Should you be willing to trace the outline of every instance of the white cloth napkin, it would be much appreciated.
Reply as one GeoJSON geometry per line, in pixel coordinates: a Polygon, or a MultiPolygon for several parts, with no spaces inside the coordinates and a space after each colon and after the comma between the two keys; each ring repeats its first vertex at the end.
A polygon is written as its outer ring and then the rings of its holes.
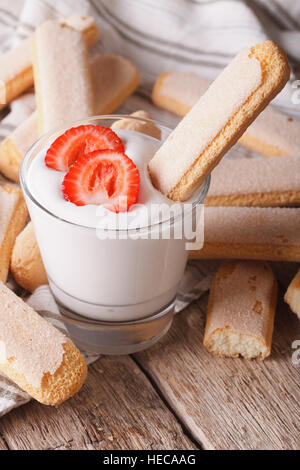
{"type": "MultiPolygon", "coordinates": [[[[142,82],[137,92],[126,101],[119,111],[127,114],[138,109],[145,109],[155,118],[163,121],[172,127],[179,120],[172,115],[156,108],[151,103],[151,90],[157,75],[165,71],[182,70],[192,71],[210,79],[214,78],[241,48],[252,45],[269,38],[278,42],[289,54],[295,78],[300,65],[300,50],[298,46],[300,38],[300,4],[292,0],[252,0],[252,2],[233,0],[112,0],[67,0],[56,2],[45,0],[15,0],[11,2],[0,0],[0,52],[6,51],[31,34],[38,25],[46,19],[63,18],[76,12],[94,16],[101,32],[101,41],[93,48],[92,53],[115,53],[130,58],[134,62],[141,74],[142,82]]],[[[200,263],[189,263],[177,301],[176,312],[180,311],[193,301],[199,298],[209,287],[211,275],[203,279],[200,263]]],[[[14,102],[9,113],[0,123],[0,136],[1,140],[31,113],[35,105],[33,93],[28,93],[14,102]]],[[[28,299],[28,303],[57,327],[64,330],[58,309],[47,286],[42,286],[28,299]]],[[[31,398],[5,378],[0,375],[0,416],[27,402],[31,398]]],[[[292,80],[274,102],[288,112],[298,114],[298,105],[291,100],[296,89],[292,87],[292,80]]],[[[89,357],[87,361],[92,362],[96,357],[89,357]]]]}

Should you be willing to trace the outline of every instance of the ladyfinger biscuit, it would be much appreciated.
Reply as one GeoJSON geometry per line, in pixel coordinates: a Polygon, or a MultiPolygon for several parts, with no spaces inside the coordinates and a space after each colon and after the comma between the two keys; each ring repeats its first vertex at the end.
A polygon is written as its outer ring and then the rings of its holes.
{"type": "MultiPolygon", "coordinates": [[[[128,60],[120,56],[109,55],[107,56],[96,55],[91,61],[91,66],[92,78],[95,100],[95,109],[97,114],[104,114],[113,112],[137,88],[139,81],[139,75],[134,65],[128,60]]],[[[35,112],[12,132],[0,145],[0,172],[13,181],[19,182],[19,169],[24,155],[39,137],[38,126],[38,114],[35,112]]]]}
{"type": "Polygon", "coordinates": [[[94,21],[93,17],[83,15],[76,13],[69,17],[64,21],[60,22],[63,26],[65,25],[83,34],[88,47],[92,47],[99,39],[99,30],[94,21]]]}
{"type": "Polygon", "coordinates": [[[216,168],[212,171],[211,185],[205,201],[205,205],[216,206],[283,206],[300,204],[300,157],[289,157],[267,158],[261,157],[259,158],[236,158],[234,159],[224,158],[216,168]]]}
{"type": "Polygon", "coordinates": [[[39,134],[41,135],[66,122],[94,115],[94,100],[89,65],[87,46],[81,33],[66,26],[60,25],[53,21],[47,21],[36,30],[32,42],[32,51],[34,75],[39,123],[39,134]]]}
{"type": "MultiPolygon", "coordinates": [[[[255,120],[237,142],[241,145],[264,156],[291,156],[298,155],[300,146],[300,121],[276,110],[269,105],[255,120]]],[[[180,116],[185,116],[205,92],[212,82],[191,72],[172,72],[159,75],[153,89],[152,96],[153,102],[158,106],[180,116]]]]}
{"type": "MultiPolygon", "coordinates": [[[[25,91],[32,86],[34,81],[33,76],[31,46],[31,39],[26,39],[20,43],[17,47],[3,54],[0,58],[0,110],[25,91]]],[[[91,17],[86,17],[79,15],[74,15],[64,22],[71,27],[76,29],[84,35],[86,41],[89,46],[93,45],[98,39],[99,34],[98,29],[91,17]]]]}
{"type": "Polygon", "coordinates": [[[33,85],[33,76],[30,46],[30,40],[27,39],[21,42],[19,46],[3,54],[0,58],[0,109],[2,109],[14,99],[33,85]]]}
{"type": "Polygon", "coordinates": [[[138,71],[132,62],[123,57],[115,55],[105,55],[107,56],[96,55],[91,62],[91,68],[92,78],[95,96],[95,102],[96,112],[99,114],[109,114],[116,110],[125,100],[129,96],[135,91],[139,84],[140,78],[138,71]]]}
{"type": "Polygon", "coordinates": [[[209,299],[204,344],[210,352],[220,357],[237,357],[241,355],[247,359],[264,359],[270,355],[274,322],[274,318],[277,300],[277,282],[269,266],[265,262],[251,261],[231,261],[223,264],[215,276],[212,282],[209,299]]]}
{"type": "Polygon", "coordinates": [[[25,154],[39,137],[38,128],[38,113],[35,111],[16,128],[0,145],[0,170],[2,174],[11,180],[17,182],[19,181],[19,171],[22,160],[25,154]]]}
{"type": "Polygon", "coordinates": [[[83,385],[87,372],[87,366],[85,360],[77,348],[59,331],[40,316],[2,283],[0,283],[0,352],[0,370],[21,388],[38,401],[47,405],[58,405],[74,395],[83,385]]]}
{"type": "Polygon", "coordinates": [[[6,282],[10,263],[11,255],[16,237],[24,227],[28,215],[27,208],[20,189],[15,188],[9,185],[6,185],[0,188],[0,281],[6,282]]]}
{"type": "Polygon", "coordinates": [[[247,130],[247,131],[240,139],[238,143],[249,149],[257,152],[265,156],[295,156],[299,155],[300,143],[300,121],[294,118],[288,116],[278,111],[271,107],[268,107],[253,123],[247,130]]]}
{"type": "Polygon", "coordinates": [[[151,123],[152,118],[148,112],[140,110],[131,114],[132,117],[136,117],[149,120],[150,121],[142,121],[132,120],[128,118],[125,118],[117,121],[112,125],[112,129],[126,129],[146,134],[153,137],[157,139],[161,139],[161,132],[159,128],[152,122],[151,123]]]}
{"type": "Polygon", "coordinates": [[[193,259],[224,259],[228,258],[285,261],[300,261],[300,208],[275,208],[247,207],[205,207],[204,216],[204,247],[200,250],[191,251],[189,256],[193,259]]]}
{"type": "Polygon", "coordinates": [[[34,290],[40,286],[48,283],[47,275],[43,263],[38,245],[36,239],[32,223],[30,222],[18,236],[15,242],[12,253],[10,269],[13,276],[17,283],[30,292],[34,292],[34,290]]]}
{"type": "Polygon", "coordinates": [[[256,117],[284,86],[289,77],[289,68],[286,56],[276,44],[269,40],[252,48],[242,50],[233,61],[224,70],[187,115],[183,119],[151,160],[149,166],[150,173],[154,186],[173,200],[185,201],[196,188],[200,186],[208,175],[224,155],[237,141],[256,117]]]}
{"type": "Polygon", "coordinates": [[[285,302],[289,305],[292,311],[293,311],[298,317],[300,321],[300,270],[299,270],[293,279],[288,288],[285,294],[284,298],[285,302]]]}
{"type": "Polygon", "coordinates": [[[203,78],[191,72],[167,72],[158,76],[152,91],[152,100],[155,105],[170,112],[182,117],[186,115],[208,89],[212,81],[203,78]]]}

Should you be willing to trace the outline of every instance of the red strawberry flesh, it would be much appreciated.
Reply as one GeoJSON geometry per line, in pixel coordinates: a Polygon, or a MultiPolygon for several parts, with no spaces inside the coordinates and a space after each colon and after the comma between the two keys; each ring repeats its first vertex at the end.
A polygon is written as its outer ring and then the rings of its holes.
{"type": "Polygon", "coordinates": [[[105,204],[106,208],[117,213],[120,212],[128,211],[131,206],[137,202],[139,191],[139,185],[140,181],[138,169],[134,164],[131,159],[122,152],[117,152],[114,150],[98,150],[83,155],[77,159],[66,175],[63,182],[63,192],[65,199],[79,206],[90,204],[105,204]]]}
{"type": "Polygon", "coordinates": [[[111,149],[120,152],[124,152],[124,147],[120,138],[111,129],[104,126],[84,125],[78,127],[69,129],[68,131],[56,139],[48,150],[45,158],[45,162],[48,167],[60,171],[68,171],[69,167],[82,155],[98,150],[111,149]]]}

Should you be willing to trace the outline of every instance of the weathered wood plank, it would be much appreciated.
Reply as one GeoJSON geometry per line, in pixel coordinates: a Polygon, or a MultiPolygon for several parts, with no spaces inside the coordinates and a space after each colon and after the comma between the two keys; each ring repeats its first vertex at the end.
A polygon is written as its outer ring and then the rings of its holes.
{"type": "Polygon", "coordinates": [[[270,358],[263,362],[238,359],[222,359],[212,356],[203,346],[203,337],[207,296],[176,317],[173,327],[168,335],[157,345],[148,350],[135,355],[136,360],[155,382],[168,403],[196,440],[208,449],[300,449],[300,411],[299,407],[300,395],[300,365],[292,365],[292,355],[294,351],[291,347],[293,341],[300,338],[300,325],[295,315],[290,312],[288,307],[280,300],[277,312],[272,354],[270,358]]]}
{"type": "Polygon", "coordinates": [[[195,449],[195,445],[185,435],[180,425],[157,394],[152,386],[141,370],[130,357],[102,357],[97,363],[90,367],[87,382],[80,393],[57,409],[47,407],[34,402],[13,411],[0,420],[0,433],[11,449],[124,449],[195,449]]]}
{"type": "Polygon", "coordinates": [[[8,446],[6,444],[4,440],[1,436],[0,434],[0,451],[4,450],[8,450],[8,446]]]}
{"type": "MultiPolygon", "coordinates": [[[[300,448],[299,431],[299,367],[292,364],[291,357],[292,353],[291,344],[294,339],[300,339],[299,321],[281,301],[278,309],[272,356],[265,363],[213,358],[202,346],[206,304],[205,297],[177,317],[171,333],[156,346],[145,352],[137,354],[135,358],[160,389],[171,407],[196,440],[206,448],[243,449],[264,448],[287,449],[300,448]]],[[[9,414],[0,421],[0,449],[138,449],[195,449],[194,444],[184,434],[180,425],[161,400],[144,375],[129,357],[106,357],[99,360],[90,370],[87,382],[81,393],[56,410],[33,402],[9,414]]],[[[281,285],[287,285],[297,268],[295,264],[273,263],[273,268],[281,285]]],[[[219,261],[200,262],[203,274],[217,269],[219,261]]]]}

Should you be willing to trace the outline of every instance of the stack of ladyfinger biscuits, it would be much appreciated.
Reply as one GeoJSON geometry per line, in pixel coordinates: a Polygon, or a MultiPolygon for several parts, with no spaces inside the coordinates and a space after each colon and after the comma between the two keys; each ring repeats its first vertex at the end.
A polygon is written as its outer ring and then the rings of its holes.
{"type": "MultiPolygon", "coordinates": [[[[5,285],[11,261],[15,243],[21,237],[26,238],[27,228],[25,234],[21,232],[25,225],[28,215],[27,208],[20,189],[7,185],[0,187],[0,371],[4,373],[18,385],[36,399],[44,404],[57,405],[69,398],[81,388],[86,377],[87,369],[85,359],[73,344],[62,334],[30,308],[5,285]]],[[[33,277],[30,281],[29,288],[37,277],[46,282],[41,257],[38,266],[31,265],[33,277]]],[[[35,256],[36,251],[40,257],[37,246],[28,246],[28,252],[35,256]]]]}
{"type": "Polygon", "coordinates": [[[5,85],[7,105],[34,83],[36,92],[37,110],[16,128],[0,145],[0,172],[9,179],[15,182],[19,182],[19,168],[24,155],[31,146],[41,135],[63,123],[70,122],[80,118],[97,114],[109,114],[119,107],[128,96],[134,92],[139,83],[139,74],[132,62],[120,56],[112,55],[96,55],[89,57],[88,48],[96,43],[99,36],[99,31],[92,18],[74,15],[65,22],[47,21],[38,28],[30,41],[26,41],[14,50],[7,53],[0,59],[0,78],[5,85]],[[6,69],[7,75],[13,77],[9,82],[2,73],[2,64],[11,64],[11,68],[6,69]],[[28,57],[25,65],[22,59],[25,50],[28,57]],[[8,91],[14,89],[13,95],[8,91]]]}
{"type": "Polygon", "coordinates": [[[278,157],[274,160],[254,159],[221,159],[234,144],[252,129],[254,119],[270,122],[269,111],[262,111],[283,87],[289,78],[289,67],[284,53],[271,40],[247,50],[243,50],[212,84],[193,75],[180,73],[164,74],[158,78],[153,91],[153,101],[158,105],[185,117],[154,157],[149,166],[153,184],[171,199],[181,201],[187,200],[212,171],[212,184],[206,201],[204,249],[192,253],[192,257],[207,258],[240,258],[222,265],[212,283],[208,308],[204,344],[214,355],[264,359],[270,354],[277,295],[277,283],[271,270],[264,260],[269,259],[297,259],[299,244],[291,250],[291,244],[297,239],[300,243],[299,232],[287,229],[283,218],[290,217],[292,209],[281,209],[273,206],[296,203],[299,196],[300,181],[296,171],[298,163],[296,157],[278,157]],[[232,250],[219,251],[225,242],[232,250]],[[285,172],[290,172],[289,185],[286,184],[285,172]],[[171,162],[175,170],[167,172],[167,167],[171,168],[171,162]],[[178,90],[176,84],[180,82],[183,86],[178,90]],[[219,216],[219,224],[216,228],[216,220],[219,216]],[[242,261],[253,258],[258,261],[242,261]],[[241,206],[264,206],[259,208],[241,206]]]}
{"type": "MultiPolygon", "coordinates": [[[[149,172],[153,185],[171,200],[186,201],[203,183],[213,169],[213,182],[208,201],[211,207],[207,207],[205,226],[209,227],[203,251],[191,253],[193,257],[212,257],[253,258],[259,261],[234,261],[223,264],[213,281],[209,303],[204,345],[215,355],[264,359],[270,354],[277,292],[276,280],[265,259],[297,259],[297,234],[281,231],[279,220],[288,218],[290,209],[230,206],[275,206],[298,202],[297,178],[290,178],[289,187],[283,186],[282,172],[294,172],[297,162],[293,156],[286,160],[283,140],[274,141],[264,155],[276,148],[277,162],[271,162],[272,176],[264,180],[253,176],[267,171],[264,161],[240,162],[233,169],[233,163],[221,159],[238,140],[249,147],[258,150],[261,140],[253,122],[289,79],[289,69],[285,55],[276,44],[268,41],[252,48],[243,50],[211,85],[202,83],[194,76],[188,75],[183,79],[191,82],[187,97],[177,86],[181,79],[175,74],[166,74],[158,78],[153,93],[153,103],[185,116],[150,162],[149,172]],[[224,243],[216,239],[219,210],[235,211],[233,216],[224,217],[229,224],[239,217],[254,225],[241,242],[243,222],[237,231],[232,225],[227,231],[235,231],[235,238],[224,235],[224,243]],[[234,191],[229,180],[235,171],[239,176],[234,191]],[[259,222],[268,218],[269,226],[259,222]],[[253,179],[242,178],[245,173],[253,179]],[[165,88],[172,92],[166,96],[165,88]],[[249,137],[245,140],[245,130],[249,137]]],[[[4,84],[7,104],[35,83],[37,110],[0,144],[0,171],[13,182],[18,182],[19,167],[25,152],[38,137],[60,124],[96,114],[113,112],[139,84],[139,74],[131,62],[119,56],[88,56],[88,48],[98,39],[98,31],[92,19],[75,15],[64,22],[47,21],[38,28],[32,38],[1,58],[7,72],[0,78],[4,84]]],[[[9,267],[17,282],[31,292],[48,281],[31,223],[23,230],[27,216],[27,210],[19,190],[7,185],[0,190],[1,243],[0,276],[0,346],[4,345],[5,354],[0,355],[0,369],[25,390],[42,403],[54,405],[61,403],[79,390],[85,380],[87,369],[83,356],[67,338],[41,318],[4,285],[9,267]],[[49,345],[40,344],[46,336],[49,345]]],[[[133,124],[130,120],[123,119],[114,124],[114,128],[128,128],[160,139],[160,131],[151,120],[133,124]]],[[[297,281],[286,298],[295,305],[297,281]]],[[[259,118],[268,123],[273,121],[266,110],[259,118]]],[[[151,118],[146,112],[138,111],[135,116],[151,118]]],[[[297,133],[297,123],[293,122],[293,132],[297,133]]],[[[283,116],[275,117],[282,123],[283,116]]],[[[291,146],[289,155],[295,155],[291,146]]]]}
{"type": "MultiPolygon", "coordinates": [[[[37,109],[0,144],[0,170],[3,175],[14,182],[18,182],[20,165],[26,152],[40,136],[58,125],[88,116],[111,113],[136,89],[139,83],[139,74],[132,62],[118,55],[99,55],[89,56],[88,49],[96,43],[99,37],[99,32],[93,18],[75,14],[64,21],[47,21],[39,26],[33,36],[0,57],[0,69],[1,93],[7,106],[34,85],[36,96],[37,109]]],[[[84,383],[87,371],[85,359],[70,340],[44,320],[9,289],[5,285],[10,267],[15,280],[27,290],[32,292],[39,286],[48,282],[31,222],[23,229],[29,215],[20,189],[10,184],[0,187],[0,370],[34,398],[45,404],[58,405],[76,393],[84,383]]],[[[151,132],[151,124],[143,132],[151,132]]]]}
{"type": "MultiPolygon", "coordinates": [[[[300,261],[300,208],[286,207],[300,205],[300,121],[285,115],[270,106],[263,110],[261,106],[261,113],[249,127],[243,126],[235,113],[233,117],[228,116],[227,129],[234,123],[234,130],[239,134],[235,141],[258,154],[252,158],[224,158],[212,172],[211,185],[205,202],[204,249],[191,252],[191,258],[198,259],[213,258],[227,258],[236,259],[222,265],[213,281],[210,295],[204,344],[213,353],[220,356],[243,356],[247,358],[257,357],[263,359],[270,354],[276,299],[276,281],[266,261],[300,261]]],[[[192,121],[197,107],[205,111],[207,100],[222,75],[213,83],[191,72],[169,72],[159,76],[153,89],[152,98],[155,105],[181,116],[186,116],[178,127],[188,120],[192,121]]],[[[162,150],[152,163],[154,182],[172,197],[180,200],[189,194],[189,188],[197,179],[196,173],[206,175],[205,167],[211,169],[211,156],[222,154],[222,145],[228,150],[228,137],[231,145],[232,137],[224,127],[218,135],[215,128],[213,133],[206,132],[204,118],[208,118],[210,131],[215,113],[203,112],[203,119],[206,141],[200,131],[202,142],[200,158],[191,160],[192,164],[185,168],[181,178],[161,180],[160,167],[167,164],[161,157],[171,158],[180,142],[172,138],[166,153],[162,150]]],[[[261,86],[247,99],[250,107],[254,104],[254,97],[260,89],[270,90],[277,78],[280,87],[288,80],[288,63],[280,51],[274,55],[274,44],[267,42],[253,49],[255,58],[263,61],[261,86]]],[[[285,299],[295,313],[300,317],[300,292],[299,271],[289,287],[285,299]]],[[[238,80],[231,74],[237,93],[242,92],[238,80]]],[[[243,108],[243,115],[248,113],[246,102],[243,108]]],[[[223,104],[216,112],[222,114],[224,110],[223,104]]],[[[224,81],[222,91],[229,91],[224,81]]],[[[219,100],[223,101],[220,88],[219,100]]]]}

